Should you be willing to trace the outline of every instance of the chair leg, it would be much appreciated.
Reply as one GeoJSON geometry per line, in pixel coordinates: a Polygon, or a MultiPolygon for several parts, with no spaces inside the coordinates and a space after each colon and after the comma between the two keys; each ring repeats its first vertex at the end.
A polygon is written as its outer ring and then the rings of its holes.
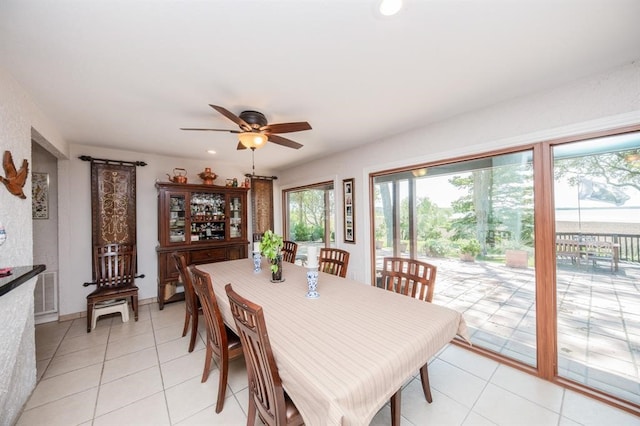
{"type": "Polygon", "coordinates": [[[182,335],[183,338],[185,336],[188,330],[190,319],[190,313],[188,309],[185,304],[185,317],[183,330],[182,335]]]}
{"type": "Polygon", "coordinates": [[[255,426],[256,412],[256,408],[255,401],[253,396],[250,391],[249,394],[249,400],[248,409],[247,422],[247,426],[255,426]]]}
{"type": "Polygon", "coordinates": [[[428,373],[428,363],[424,363],[426,364],[420,369],[420,373],[423,390],[426,399],[428,403],[432,403],[432,396],[430,388],[428,373]]]}
{"type": "Polygon", "coordinates": [[[202,377],[201,382],[203,383],[207,381],[209,374],[211,365],[212,355],[212,350],[210,342],[207,339],[207,346],[205,363],[202,377]]]}
{"type": "Polygon", "coordinates": [[[218,394],[216,406],[216,413],[220,413],[223,409],[227,383],[228,378],[228,374],[229,362],[227,354],[222,354],[220,361],[220,368],[219,379],[218,394]]]}
{"type": "Polygon", "coordinates": [[[132,297],[132,302],[134,314],[135,321],[138,321],[138,296],[137,294],[133,296],[132,297]]]}
{"type": "Polygon", "coordinates": [[[87,305],[87,331],[88,333],[91,332],[92,328],[93,305],[93,303],[89,302],[88,302],[87,305]]]}
{"type": "Polygon", "coordinates": [[[196,309],[195,313],[191,313],[191,337],[188,352],[192,352],[194,349],[196,341],[198,324],[198,313],[196,309]]]}
{"type": "Polygon", "coordinates": [[[391,397],[391,408],[392,426],[400,426],[401,422],[401,393],[402,387],[391,397]]]}

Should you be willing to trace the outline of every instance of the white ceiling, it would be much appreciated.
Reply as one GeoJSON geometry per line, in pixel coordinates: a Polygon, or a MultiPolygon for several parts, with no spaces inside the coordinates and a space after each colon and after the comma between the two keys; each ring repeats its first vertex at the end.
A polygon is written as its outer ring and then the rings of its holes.
{"type": "Polygon", "coordinates": [[[246,109],[262,111],[270,122],[308,121],[314,130],[282,135],[305,145],[300,151],[271,144],[256,153],[256,163],[262,167],[278,169],[369,142],[506,100],[560,85],[640,59],[640,0],[405,0],[405,8],[395,17],[383,18],[374,11],[378,0],[301,0],[137,1],[1,0],[0,5],[0,65],[24,87],[46,116],[52,119],[68,142],[199,159],[208,158],[207,149],[217,150],[212,162],[222,161],[250,165],[249,151],[236,151],[237,138],[231,133],[180,131],[180,127],[238,128],[207,105],[218,104],[237,114],[246,109]]]}

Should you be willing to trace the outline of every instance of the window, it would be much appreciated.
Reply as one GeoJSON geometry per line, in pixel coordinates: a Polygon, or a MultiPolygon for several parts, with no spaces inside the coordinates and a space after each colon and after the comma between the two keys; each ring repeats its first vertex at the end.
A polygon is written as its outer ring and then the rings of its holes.
{"type": "Polygon", "coordinates": [[[535,300],[535,281],[533,239],[533,184],[532,151],[524,151],[516,153],[419,168],[377,176],[373,179],[375,198],[374,222],[376,239],[376,270],[381,267],[383,258],[389,256],[404,256],[428,262],[438,267],[434,302],[464,312],[473,344],[516,359],[532,366],[536,365],[535,300]],[[519,263],[514,266],[513,253],[519,253],[519,263]],[[520,268],[521,273],[513,274],[511,268],[520,268]]]}
{"type": "Polygon", "coordinates": [[[306,258],[307,249],[310,245],[323,246],[329,246],[335,243],[335,227],[334,220],[335,214],[333,182],[324,182],[308,186],[290,189],[283,191],[285,215],[284,234],[285,238],[298,243],[298,260],[302,263],[306,258]]]}

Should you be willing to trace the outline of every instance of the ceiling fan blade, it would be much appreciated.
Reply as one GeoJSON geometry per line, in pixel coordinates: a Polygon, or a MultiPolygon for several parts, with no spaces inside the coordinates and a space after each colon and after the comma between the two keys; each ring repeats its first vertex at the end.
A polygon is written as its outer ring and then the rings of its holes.
{"type": "Polygon", "coordinates": [[[271,142],[287,147],[297,149],[298,149],[304,146],[301,144],[286,138],[276,135],[270,134],[266,136],[268,136],[268,140],[271,142]]]}
{"type": "Polygon", "coordinates": [[[240,142],[238,142],[237,149],[237,150],[241,150],[248,149],[240,142]]]}
{"type": "Polygon", "coordinates": [[[251,126],[242,119],[226,109],[222,107],[210,104],[208,105],[238,125],[245,131],[251,131],[251,126]]]}
{"type": "Polygon", "coordinates": [[[285,133],[303,131],[312,129],[311,125],[307,122],[293,122],[289,123],[269,124],[258,129],[261,131],[265,131],[268,133],[285,133]]]}
{"type": "Polygon", "coordinates": [[[180,130],[195,131],[217,131],[224,132],[237,133],[241,133],[241,132],[237,130],[219,129],[198,128],[197,128],[180,128],[180,130]]]}

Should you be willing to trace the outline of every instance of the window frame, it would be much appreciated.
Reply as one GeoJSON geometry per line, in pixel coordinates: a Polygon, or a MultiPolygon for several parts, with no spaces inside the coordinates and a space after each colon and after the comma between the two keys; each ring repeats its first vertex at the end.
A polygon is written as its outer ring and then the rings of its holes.
{"type": "Polygon", "coordinates": [[[282,223],[283,235],[286,236],[285,240],[289,239],[290,234],[289,199],[289,194],[307,190],[320,189],[324,190],[324,230],[324,238],[325,246],[329,247],[331,243],[330,234],[331,236],[331,211],[329,191],[334,191],[334,203],[335,201],[335,184],[333,180],[329,180],[301,186],[282,189],[282,208],[283,206],[282,223]]]}

